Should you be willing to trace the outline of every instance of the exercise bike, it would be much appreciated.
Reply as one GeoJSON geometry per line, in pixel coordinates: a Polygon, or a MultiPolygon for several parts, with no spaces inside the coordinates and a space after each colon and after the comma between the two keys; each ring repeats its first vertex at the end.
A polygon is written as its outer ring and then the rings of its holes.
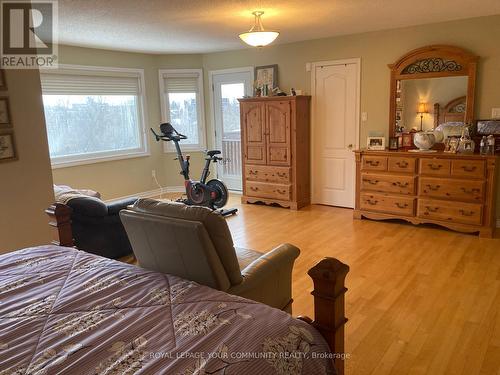
{"type": "Polygon", "coordinates": [[[180,199],[180,201],[188,205],[193,205],[206,206],[213,210],[217,210],[221,215],[226,216],[237,213],[237,208],[227,209],[222,209],[227,203],[229,196],[228,190],[226,186],[221,180],[213,179],[206,181],[210,173],[209,169],[211,161],[215,163],[224,159],[216,155],[222,154],[220,150],[212,150],[206,151],[205,164],[199,181],[190,180],[190,157],[188,154],[184,159],[179,142],[188,138],[185,135],[178,133],[170,123],[164,123],[160,125],[161,136],[151,129],[156,141],[162,141],[173,142],[175,146],[178,160],[181,168],[180,174],[183,175],[187,199],[180,199]]]}

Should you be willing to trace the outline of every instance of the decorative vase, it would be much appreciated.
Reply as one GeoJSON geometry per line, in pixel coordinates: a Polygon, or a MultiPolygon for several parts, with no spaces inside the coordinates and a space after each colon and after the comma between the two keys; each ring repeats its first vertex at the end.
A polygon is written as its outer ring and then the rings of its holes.
{"type": "Polygon", "coordinates": [[[434,145],[436,142],[436,138],[433,132],[429,132],[425,131],[423,132],[418,132],[414,134],[414,143],[417,148],[422,151],[427,151],[431,149],[434,145]]]}

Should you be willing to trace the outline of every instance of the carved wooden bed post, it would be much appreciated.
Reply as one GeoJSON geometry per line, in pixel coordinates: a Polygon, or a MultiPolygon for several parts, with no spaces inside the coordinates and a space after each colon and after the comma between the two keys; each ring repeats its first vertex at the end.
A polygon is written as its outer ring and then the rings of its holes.
{"type": "Polygon", "coordinates": [[[334,364],[339,375],[343,375],[345,366],[344,359],[344,326],[347,321],[345,314],[345,302],[344,295],[348,289],[345,286],[345,278],[349,270],[349,266],[334,258],[325,258],[307,272],[314,282],[314,291],[311,293],[314,297],[314,322],[307,318],[299,318],[312,324],[322,335],[329,345],[331,352],[335,354],[334,364]]]}
{"type": "Polygon", "coordinates": [[[51,242],[56,245],[68,247],[73,247],[74,243],[71,225],[71,216],[72,210],[69,206],[59,203],[55,203],[45,210],[45,211],[50,218],[49,226],[53,227],[54,235],[54,240],[51,242]]]}

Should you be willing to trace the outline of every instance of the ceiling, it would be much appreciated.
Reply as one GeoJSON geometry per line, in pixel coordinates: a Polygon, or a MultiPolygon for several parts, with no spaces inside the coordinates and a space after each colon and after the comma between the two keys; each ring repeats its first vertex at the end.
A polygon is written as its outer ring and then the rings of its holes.
{"type": "Polygon", "coordinates": [[[265,28],[280,31],[281,35],[275,43],[283,43],[371,31],[490,15],[500,14],[500,0],[296,0],[263,0],[259,1],[231,0],[59,0],[59,43],[64,44],[118,50],[153,53],[203,53],[246,48],[236,35],[249,29],[253,23],[252,10],[264,10],[263,22],[265,28]]]}

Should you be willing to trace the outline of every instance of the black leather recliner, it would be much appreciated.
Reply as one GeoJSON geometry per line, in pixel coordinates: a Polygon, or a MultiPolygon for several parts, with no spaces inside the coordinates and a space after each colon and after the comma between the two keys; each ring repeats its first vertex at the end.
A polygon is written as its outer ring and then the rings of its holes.
{"type": "Polygon", "coordinates": [[[133,205],[138,198],[130,198],[107,204],[100,199],[88,196],[82,196],[70,200],[66,203],[73,211],[71,216],[73,235],[76,247],[81,250],[113,259],[119,258],[133,253],[132,248],[119,216],[120,210],[124,209],[129,205],[133,205]]]}

